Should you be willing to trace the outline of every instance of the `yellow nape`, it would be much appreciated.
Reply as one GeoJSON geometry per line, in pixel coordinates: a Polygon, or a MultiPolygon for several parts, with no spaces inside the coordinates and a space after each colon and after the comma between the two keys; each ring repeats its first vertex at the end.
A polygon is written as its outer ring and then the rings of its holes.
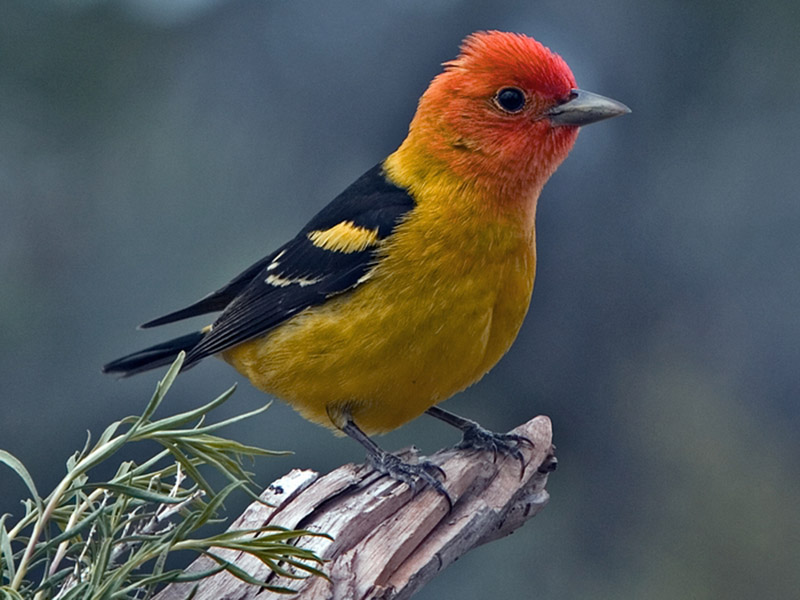
{"type": "Polygon", "coordinates": [[[376,244],[378,240],[378,228],[369,229],[355,225],[352,221],[343,221],[328,229],[311,231],[306,235],[312,244],[322,249],[345,253],[358,252],[376,244]]]}

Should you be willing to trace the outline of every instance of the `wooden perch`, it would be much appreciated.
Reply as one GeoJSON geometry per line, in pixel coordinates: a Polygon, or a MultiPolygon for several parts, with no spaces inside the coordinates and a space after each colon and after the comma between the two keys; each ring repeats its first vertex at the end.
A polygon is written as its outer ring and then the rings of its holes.
{"type": "MultiPolygon", "coordinates": [[[[257,528],[268,524],[328,533],[331,537],[302,537],[296,544],[314,551],[326,561],[321,567],[331,578],[313,577],[294,579],[277,576],[255,557],[239,552],[218,549],[215,553],[259,579],[298,591],[291,597],[303,600],[353,599],[403,600],[410,597],[438,573],[470,549],[509,534],[543,509],[550,497],[545,489],[548,473],[555,468],[550,419],[540,415],[512,431],[533,441],[534,447],[521,446],[526,465],[521,477],[521,463],[512,457],[493,457],[492,453],[447,449],[428,458],[442,468],[448,478],[443,482],[453,500],[453,510],[449,514],[447,500],[428,487],[414,494],[408,486],[380,475],[367,465],[347,464],[323,476],[310,470],[294,470],[274,482],[260,497],[271,506],[253,502],[229,529],[257,528]]],[[[194,600],[245,599],[272,600],[288,596],[263,590],[223,572],[200,581],[194,600]]],[[[175,583],[158,593],[156,600],[183,600],[197,583],[175,583]]],[[[205,571],[214,565],[210,558],[202,557],[188,567],[187,572],[205,571]]],[[[417,455],[410,449],[404,457],[417,455]]]]}

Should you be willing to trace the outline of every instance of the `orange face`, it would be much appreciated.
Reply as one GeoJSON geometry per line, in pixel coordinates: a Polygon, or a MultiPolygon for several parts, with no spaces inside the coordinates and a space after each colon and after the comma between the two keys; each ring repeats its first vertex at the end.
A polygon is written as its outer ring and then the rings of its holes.
{"type": "Polygon", "coordinates": [[[435,78],[421,100],[411,129],[422,129],[426,139],[431,141],[430,153],[442,158],[461,176],[500,179],[509,185],[540,187],[567,155],[577,136],[578,127],[552,126],[546,113],[551,108],[569,100],[576,85],[571,71],[562,58],[533,39],[519,34],[496,32],[480,32],[467,38],[457,59],[445,63],[445,71],[435,78]]]}

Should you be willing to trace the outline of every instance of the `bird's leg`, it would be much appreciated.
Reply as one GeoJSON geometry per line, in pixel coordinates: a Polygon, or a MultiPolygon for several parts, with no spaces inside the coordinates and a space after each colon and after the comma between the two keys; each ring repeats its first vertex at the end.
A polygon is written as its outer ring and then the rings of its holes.
{"type": "Polygon", "coordinates": [[[455,447],[462,449],[488,450],[493,452],[496,461],[496,455],[511,456],[520,462],[521,470],[521,475],[524,474],[525,460],[519,448],[520,445],[527,445],[533,447],[533,443],[526,437],[514,434],[504,433],[495,433],[484,428],[476,422],[459,416],[441,408],[434,406],[426,410],[426,413],[459,429],[463,432],[462,441],[455,447]]]}
{"type": "Polygon", "coordinates": [[[435,490],[446,498],[451,510],[453,505],[451,498],[437,476],[445,477],[444,471],[436,465],[428,461],[423,461],[416,464],[409,464],[396,455],[385,451],[360,429],[351,418],[347,418],[340,428],[344,433],[361,444],[367,451],[368,462],[378,471],[396,480],[406,483],[415,492],[420,481],[429,485],[435,490]]]}

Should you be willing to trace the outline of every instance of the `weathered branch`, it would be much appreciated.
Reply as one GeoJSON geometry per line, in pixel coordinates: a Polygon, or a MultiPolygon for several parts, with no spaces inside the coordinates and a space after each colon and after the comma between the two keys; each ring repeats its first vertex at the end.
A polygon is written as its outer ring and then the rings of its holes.
{"type": "MultiPolygon", "coordinates": [[[[455,504],[450,514],[446,499],[427,487],[415,495],[408,486],[378,475],[369,466],[348,464],[322,476],[316,472],[295,470],[274,482],[260,497],[271,506],[253,502],[231,526],[231,530],[273,525],[326,533],[333,537],[303,537],[297,545],[313,550],[326,561],[322,567],[331,579],[316,577],[294,579],[277,576],[253,556],[223,549],[215,553],[260,579],[299,591],[293,599],[364,599],[399,600],[409,598],[435,575],[472,548],[509,534],[546,506],[549,496],[545,489],[547,473],[553,469],[551,421],[546,416],[538,416],[513,431],[533,441],[534,448],[521,447],[526,462],[522,474],[519,461],[510,457],[493,457],[490,453],[449,449],[428,457],[448,475],[444,483],[455,504]]],[[[288,597],[263,590],[223,572],[200,581],[195,600],[250,599],[269,600],[288,597]]],[[[186,598],[195,583],[179,583],[166,587],[155,600],[177,600],[186,598]]],[[[214,565],[209,558],[200,558],[187,568],[187,572],[203,571],[214,565]]]]}

